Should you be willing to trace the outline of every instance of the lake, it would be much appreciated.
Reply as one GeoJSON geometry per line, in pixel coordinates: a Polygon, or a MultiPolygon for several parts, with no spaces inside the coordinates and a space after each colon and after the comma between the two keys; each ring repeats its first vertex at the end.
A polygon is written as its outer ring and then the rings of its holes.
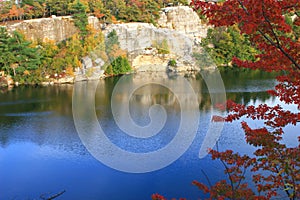
{"type": "MultiPolygon", "coordinates": [[[[39,199],[43,197],[49,197],[65,190],[65,193],[56,199],[87,199],[91,200],[102,199],[116,200],[125,199],[134,200],[151,199],[152,193],[160,193],[168,198],[175,197],[185,197],[189,199],[195,199],[204,197],[201,191],[190,183],[194,180],[207,182],[204,173],[213,182],[225,177],[223,173],[224,169],[220,162],[211,160],[209,156],[199,157],[199,151],[207,133],[212,116],[216,113],[224,116],[222,111],[214,110],[211,96],[221,92],[217,90],[210,90],[208,85],[200,74],[185,78],[195,93],[189,97],[191,91],[186,88],[181,88],[181,79],[174,75],[170,76],[157,73],[144,73],[135,75],[128,75],[119,93],[113,93],[114,86],[120,81],[120,77],[107,78],[96,82],[82,82],[75,85],[58,85],[43,87],[20,86],[0,93],[0,199],[39,199]],[[142,159],[131,160],[127,157],[121,156],[105,146],[92,136],[86,136],[95,131],[90,118],[91,110],[94,112],[100,126],[111,143],[123,150],[134,155],[139,154],[148,155],[147,152],[155,152],[160,150],[174,139],[181,128],[183,118],[191,123],[191,130],[196,123],[195,136],[190,138],[190,143],[181,138],[183,148],[179,145],[169,151],[169,155],[153,160],[147,166],[142,159]],[[117,123],[113,117],[124,116],[114,108],[128,107],[129,113],[136,125],[147,128],[148,124],[164,122],[161,130],[156,134],[149,135],[142,138],[126,134],[128,119],[121,117],[117,123]],[[152,80],[161,80],[172,87],[177,88],[180,93],[170,91],[167,86],[156,84],[145,84],[152,80]],[[149,113],[150,106],[159,104],[164,107],[165,111],[153,110],[152,122],[149,113]],[[136,86],[142,86],[133,91],[132,95],[127,94],[125,85],[130,83],[136,86]],[[163,163],[174,155],[176,150],[185,150],[168,163],[163,163]],[[181,99],[186,106],[186,113],[179,109],[181,99]],[[125,123],[125,131],[118,127],[118,123],[125,123]],[[120,161],[119,165],[113,166],[117,161],[109,161],[110,157],[120,161]],[[154,118],[167,115],[167,117],[161,121],[154,118]],[[112,97],[116,97],[112,104],[116,107],[111,108],[112,97]],[[95,91],[90,92],[90,86],[94,87],[95,91]],[[199,116],[191,116],[198,112],[199,116]],[[199,102],[195,102],[195,95],[199,102]],[[105,158],[103,163],[99,159],[105,158]],[[124,98],[128,104],[124,104],[124,98]],[[192,107],[196,104],[197,109],[192,107]],[[199,121],[195,122],[198,117],[199,121]]],[[[262,103],[273,105],[280,103],[277,99],[268,95],[265,91],[273,88],[276,83],[272,75],[254,71],[222,70],[221,74],[224,84],[227,98],[240,103],[255,105],[262,103]]],[[[244,135],[239,122],[224,124],[217,143],[218,148],[222,150],[230,148],[241,153],[249,153],[255,150],[244,142],[244,135]]],[[[283,140],[290,146],[299,144],[295,141],[297,127],[287,126],[288,133],[283,140]]],[[[249,123],[255,127],[260,127],[262,123],[258,121],[249,123]]],[[[140,130],[139,135],[148,133],[145,128],[140,130]]],[[[297,109],[293,106],[283,105],[290,109],[297,109]]]]}

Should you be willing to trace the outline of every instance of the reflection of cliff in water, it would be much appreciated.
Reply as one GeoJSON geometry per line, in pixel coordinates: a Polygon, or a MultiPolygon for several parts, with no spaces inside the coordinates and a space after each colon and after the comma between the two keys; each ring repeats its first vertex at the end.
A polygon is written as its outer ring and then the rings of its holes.
{"type": "MultiPolygon", "coordinates": [[[[272,89],[276,83],[272,74],[270,75],[266,73],[255,71],[238,72],[234,71],[229,72],[221,72],[226,90],[226,94],[227,98],[239,103],[249,104],[258,101],[263,102],[272,97],[265,91],[272,89]]],[[[130,98],[130,102],[133,104],[140,104],[146,107],[156,104],[161,104],[165,106],[172,106],[173,110],[181,111],[180,110],[177,98],[169,89],[160,85],[152,84],[154,85],[146,85],[141,87],[134,92],[132,96],[130,96],[124,90],[124,95],[128,95],[127,98],[130,98]]],[[[201,74],[196,74],[191,77],[186,78],[193,88],[198,98],[200,111],[209,110],[211,107],[211,97],[201,74]]],[[[164,73],[141,73],[131,77],[131,84],[136,85],[144,85],[144,82],[150,80],[161,79],[173,82],[178,88],[181,84],[176,84],[176,76],[169,76],[164,73]]],[[[97,97],[98,101],[107,103],[110,102],[110,97],[113,89],[112,85],[118,81],[119,77],[114,77],[109,80],[103,80],[103,84],[99,84],[98,88],[97,97]]],[[[185,93],[185,88],[181,88],[182,93],[177,95],[182,99],[187,102],[191,101],[191,94],[185,93]]],[[[202,74],[209,76],[210,71],[207,74],[203,73],[202,74]]],[[[217,93],[222,91],[212,91],[217,93]]]]}
{"type": "MultiPolygon", "coordinates": [[[[75,129],[72,114],[72,103],[73,85],[62,85],[60,86],[38,87],[18,87],[4,94],[0,94],[0,145],[3,147],[15,142],[29,141],[38,145],[47,144],[68,151],[83,153],[85,151],[80,142],[75,129]]],[[[256,101],[263,102],[271,98],[265,91],[274,87],[275,82],[272,76],[259,72],[248,72],[225,71],[221,72],[226,89],[227,98],[243,104],[254,103],[256,101]]],[[[177,115],[180,111],[179,101],[175,95],[171,91],[164,87],[159,85],[147,85],[136,90],[132,96],[128,96],[130,104],[130,110],[133,118],[137,119],[141,116],[148,115],[149,107],[155,104],[160,104],[165,107],[168,114],[173,114],[177,115]]],[[[99,121],[106,120],[113,120],[110,107],[111,105],[111,96],[114,86],[121,77],[113,77],[99,81],[95,98],[95,107],[99,121]]],[[[211,109],[211,100],[203,78],[199,74],[193,77],[187,78],[198,97],[200,111],[204,112],[211,109]]],[[[142,84],[146,79],[157,78],[176,83],[176,76],[170,76],[158,73],[150,74],[141,73],[134,75],[128,80],[137,85],[142,84]]],[[[178,96],[188,104],[191,99],[189,95],[185,93],[185,88],[180,88],[181,92],[178,96]]],[[[81,86],[83,90],[89,82],[82,82],[81,86]]],[[[180,87],[180,83],[176,85],[180,87]]],[[[126,90],[123,94],[126,95],[126,90]]]]}

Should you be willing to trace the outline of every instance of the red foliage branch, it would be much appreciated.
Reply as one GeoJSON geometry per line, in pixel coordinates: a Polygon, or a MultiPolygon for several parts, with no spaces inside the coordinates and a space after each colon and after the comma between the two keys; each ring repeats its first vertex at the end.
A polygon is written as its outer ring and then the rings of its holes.
{"type": "MultiPolygon", "coordinates": [[[[248,34],[252,45],[262,53],[256,56],[256,61],[244,61],[234,58],[233,61],[237,66],[253,69],[259,69],[267,71],[280,71],[286,74],[277,77],[278,83],[273,91],[267,91],[273,95],[278,97],[283,103],[297,105],[300,110],[300,40],[295,35],[291,26],[286,22],[285,18],[286,14],[295,15],[294,25],[299,26],[300,17],[299,19],[300,4],[299,0],[287,0],[283,1],[275,0],[228,0],[220,4],[197,1],[193,1],[194,8],[201,10],[204,15],[209,19],[209,23],[215,26],[230,26],[236,24],[238,25],[242,34],[248,34]]],[[[255,158],[246,158],[245,165],[243,166],[239,164],[241,157],[229,151],[221,152],[210,150],[213,159],[220,159],[226,168],[226,173],[230,178],[232,194],[223,196],[226,198],[239,199],[238,195],[241,188],[234,188],[232,184],[236,181],[231,179],[233,177],[244,178],[240,174],[240,169],[249,167],[254,174],[253,181],[256,185],[257,193],[262,194],[268,199],[277,195],[278,190],[284,190],[290,200],[300,198],[300,145],[288,148],[282,141],[283,128],[288,125],[297,125],[300,121],[300,112],[295,113],[284,109],[278,105],[271,107],[266,104],[262,104],[256,107],[240,105],[228,100],[227,107],[229,110],[229,114],[225,120],[229,122],[240,119],[244,117],[254,120],[264,120],[265,127],[253,129],[245,122],[241,122],[244,130],[247,143],[258,148],[254,153],[255,158]],[[233,191],[236,193],[233,197],[233,191]]],[[[217,198],[211,194],[216,194],[215,185],[208,190],[201,185],[203,192],[209,191],[212,197],[217,198]]],[[[243,198],[259,198],[249,193],[243,198]]],[[[298,139],[300,144],[300,136],[298,139]]]]}
{"type": "Polygon", "coordinates": [[[194,9],[201,9],[203,14],[209,19],[209,23],[215,26],[230,26],[238,23],[241,33],[249,34],[251,42],[263,53],[257,56],[258,61],[254,63],[244,62],[235,58],[234,61],[237,65],[249,68],[258,69],[264,69],[269,71],[274,70],[294,70],[295,68],[300,69],[299,58],[300,44],[288,36],[280,33],[291,33],[292,29],[289,24],[286,23],[284,14],[293,13],[300,9],[300,2],[297,0],[287,0],[283,1],[273,0],[263,0],[259,1],[253,0],[228,0],[221,4],[216,4],[193,0],[194,9]]]}
{"type": "MultiPolygon", "coordinates": [[[[284,132],[284,128],[288,125],[292,125],[296,126],[300,121],[300,114],[299,110],[294,112],[284,109],[280,105],[272,106],[265,104],[261,104],[256,107],[252,105],[248,106],[237,104],[232,101],[227,101],[227,108],[229,113],[224,121],[230,122],[244,118],[248,118],[254,120],[262,120],[264,123],[264,127],[258,128],[251,128],[246,122],[242,121],[241,124],[245,134],[246,142],[256,148],[253,158],[247,155],[242,156],[230,150],[224,152],[220,152],[216,150],[210,150],[211,158],[220,160],[224,166],[225,172],[228,176],[228,180],[222,180],[213,185],[208,186],[197,181],[192,182],[202,191],[209,194],[209,199],[269,199],[273,197],[277,197],[282,198],[284,192],[289,199],[300,199],[300,137],[298,137],[298,145],[293,147],[289,147],[283,143],[282,138],[284,132]],[[252,172],[252,181],[256,187],[255,189],[248,187],[244,176],[247,170],[252,172]]],[[[260,54],[256,55],[256,61],[244,61],[237,58],[233,58],[233,63],[238,66],[253,69],[259,69],[271,72],[271,71],[284,72],[277,79],[278,83],[272,91],[267,91],[272,95],[278,97],[280,101],[286,104],[294,104],[300,108],[300,39],[294,32],[293,28],[286,21],[287,14],[294,16],[293,25],[300,26],[300,0],[228,0],[222,3],[213,3],[196,0],[192,1],[193,8],[199,11],[208,18],[210,24],[216,27],[221,26],[231,26],[237,24],[242,34],[248,35],[252,45],[259,50],[260,54]]]]}

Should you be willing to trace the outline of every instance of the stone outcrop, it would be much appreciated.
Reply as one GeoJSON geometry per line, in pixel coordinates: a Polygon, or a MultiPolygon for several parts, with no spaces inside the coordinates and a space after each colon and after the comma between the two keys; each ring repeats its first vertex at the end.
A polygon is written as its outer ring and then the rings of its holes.
{"type": "Polygon", "coordinates": [[[115,30],[117,34],[119,39],[120,47],[128,52],[130,61],[132,65],[136,71],[166,71],[168,66],[168,61],[171,59],[181,60],[185,63],[192,63],[193,43],[192,39],[183,34],[176,31],[165,28],[157,28],[151,24],[141,23],[127,23],[125,24],[115,24],[108,27],[105,31],[106,35],[113,30],[115,30]],[[162,43],[166,41],[169,54],[160,54],[155,50],[157,45],[162,43]]]}
{"type": "Polygon", "coordinates": [[[165,28],[158,28],[151,24],[143,23],[126,23],[122,24],[114,24],[110,26],[105,30],[105,35],[113,30],[117,32],[120,44],[120,47],[130,53],[134,53],[138,54],[142,52],[146,49],[155,46],[158,42],[158,44],[163,42],[163,40],[166,40],[170,52],[172,52],[177,55],[182,57],[191,55],[193,42],[187,37],[183,34],[179,33],[176,31],[165,28]]]}
{"type": "Polygon", "coordinates": [[[114,24],[107,27],[105,31],[106,35],[114,29],[118,35],[121,48],[127,51],[132,65],[136,71],[164,71],[168,70],[175,71],[198,71],[199,67],[196,66],[192,56],[194,50],[201,51],[199,45],[201,41],[201,38],[206,37],[208,26],[203,24],[195,11],[191,8],[187,6],[179,6],[175,7],[171,7],[163,8],[160,14],[160,18],[158,21],[158,27],[153,26],[152,24],[137,23],[114,24]],[[162,43],[163,40],[166,40],[170,54],[162,55],[153,52],[149,53],[149,49],[155,49],[155,43],[162,43]],[[173,67],[168,66],[168,62],[171,58],[177,61],[177,66],[173,67]]]}
{"type": "MultiPolygon", "coordinates": [[[[27,39],[34,40],[40,40],[44,41],[47,40],[51,40],[56,42],[60,42],[69,38],[78,31],[74,24],[72,17],[68,16],[64,17],[58,17],[54,16],[51,18],[46,18],[27,20],[6,25],[8,32],[12,33],[12,32],[17,30],[24,34],[27,39]]],[[[101,29],[98,19],[95,17],[89,17],[88,20],[91,25],[96,29],[101,29]]]]}
{"type": "Polygon", "coordinates": [[[73,81],[93,80],[96,80],[102,77],[104,77],[104,70],[102,70],[102,66],[106,63],[100,58],[98,58],[94,61],[88,56],[84,57],[81,59],[82,67],[75,70],[75,80],[73,81]]]}
{"type": "Polygon", "coordinates": [[[201,22],[201,20],[197,14],[197,13],[193,11],[193,9],[187,6],[179,6],[175,7],[169,7],[163,8],[161,12],[160,13],[160,17],[158,21],[158,27],[171,29],[175,30],[180,33],[187,35],[197,43],[201,42],[201,38],[206,37],[207,33],[207,30],[208,26],[201,22]]]}
{"type": "Polygon", "coordinates": [[[132,62],[132,67],[138,72],[157,72],[161,71],[162,72],[166,72],[168,69],[168,64],[169,60],[174,59],[176,59],[176,55],[172,54],[166,54],[168,55],[160,54],[144,54],[137,56],[132,62]]]}
{"type": "Polygon", "coordinates": [[[169,72],[167,71],[174,72],[193,71],[197,71],[200,69],[196,67],[195,67],[194,63],[179,57],[176,55],[171,53],[169,54],[158,54],[157,50],[155,49],[150,50],[146,50],[140,55],[139,55],[133,59],[132,63],[132,67],[138,72],[169,72]],[[175,64],[175,66],[171,66],[170,63],[171,60],[174,60],[175,64]]]}
{"type": "Polygon", "coordinates": [[[1,73],[0,76],[0,88],[5,87],[7,87],[15,84],[14,81],[10,75],[6,76],[3,76],[5,75],[1,73]]]}

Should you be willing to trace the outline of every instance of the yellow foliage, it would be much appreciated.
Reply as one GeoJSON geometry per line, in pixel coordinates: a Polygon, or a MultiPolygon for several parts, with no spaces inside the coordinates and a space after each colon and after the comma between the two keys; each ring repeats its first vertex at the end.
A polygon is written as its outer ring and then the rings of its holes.
{"type": "Polygon", "coordinates": [[[70,76],[74,76],[74,74],[73,67],[71,66],[67,66],[66,69],[66,74],[70,76]]]}
{"type": "Polygon", "coordinates": [[[23,73],[25,76],[30,75],[30,72],[27,70],[26,69],[23,73]]]}
{"type": "Polygon", "coordinates": [[[115,43],[112,47],[112,49],[110,53],[109,57],[116,58],[120,56],[122,57],[126,57],[126,51],[119,48],[120,47],[116,44],[115,43]]]}
{"type": "Polygon", "coordinates": [[[84,4],[84,5],[86,8],[86,10],[85,10],[88,14],[90,12],[89,5],[89,0],[80,0],[80,3],[84,4]]]}
{"type": "Polygon", "coordinates": [[[105,62],[109,61],[108,60],[108,57],[106,53],[107,52],[101,51],[99,51],[98,56],[105,62]]]}
{"type": "Polygon", "coordinates": [[[87,32],[88,30],[89,35],[94,35],[98,32],[97,31],[91,24],[89,24],[86,26],[87,32]]]}
{"type": "Polygon", "coordinates": [[[74,58],[74,61],[75,67],[80,67],[81,69],[82,65],[80,61],[76,55],[74,58]]]}
{"type": "Polygon", "coordinates": [[[101,31],[95,31],[95,34],[90,34],[85,38],[84,45],[84,52],[87,53],[92,52],[90,51],[95,51],[97,49],[102,49],[104,46],[104,36],[101,31]]]}
{"type": "Polygon", "coordinates": [[[118,22],[115,16],[113,16],[112,15],[111,20],[113,24],[117,24],[118,22]]]}
{"type": "Polygon", "coordinates": [[[46,37],[43,41],[43,43],[52,44],[50,45],[56,46],[56,45],[55,41],[50,39],[46,37]]]}

